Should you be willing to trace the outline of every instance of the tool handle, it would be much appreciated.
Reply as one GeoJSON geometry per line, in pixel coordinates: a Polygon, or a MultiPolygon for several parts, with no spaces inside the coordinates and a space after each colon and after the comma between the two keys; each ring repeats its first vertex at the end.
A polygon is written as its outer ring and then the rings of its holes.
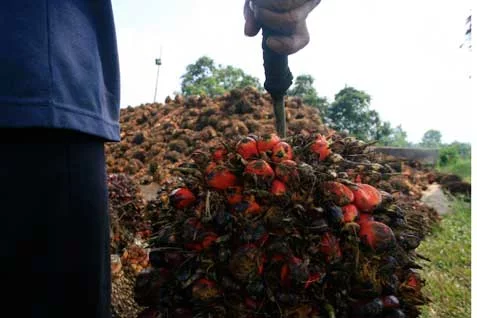
{"type": "Polygon", "coordinates": [[[293,80],[293,76],[288,66],[288,55],[284,55],[277,53],[269,48],[266,44],[268,37],[275,34],[272,31],[266,28],[262,28],[262,33],[263,37],[262,42],[263,55],[265,74],[265,80],[264,87],[271,95],[275,99],[283,97],[288,89],[291,85],[293,80]]]}

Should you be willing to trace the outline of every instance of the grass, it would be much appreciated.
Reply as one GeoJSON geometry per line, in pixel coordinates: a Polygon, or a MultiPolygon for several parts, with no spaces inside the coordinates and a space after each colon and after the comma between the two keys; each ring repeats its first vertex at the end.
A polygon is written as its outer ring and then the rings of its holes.
{"type": "Polygon", "coordinates": [[[426,281],[424,289],[425,293],[433,301],[423,308],[422,318],[439,317],[470,317],[471,313],[471,211],[470,204],[457,198],[454,202],[454,213],[444,216],[441,224],[436,227],[433,232],[421,245],[418,249],[419,253],[430,258],[430,263],[423,261],[424,268],[421,274],[426,281]]]}
{"type": "Polygon", "coordinates": [[[460,159],[456,162],[455,163],[444,166],[439,166],[438,169],[441,172],[454,174],[460,176],[463,180],[464,181],[471,182],[471,160],[472,159],[469,158],[465,159],[460,159]]]}

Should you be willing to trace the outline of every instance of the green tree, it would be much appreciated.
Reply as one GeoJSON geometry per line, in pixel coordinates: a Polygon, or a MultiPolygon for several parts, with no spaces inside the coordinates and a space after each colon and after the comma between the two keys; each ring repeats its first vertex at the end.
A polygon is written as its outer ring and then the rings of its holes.
{"type": "Polygon", "coordinates": [[[187,66],[186,71],[181,77],[182,81],[181,86],[182,94],[187,96],[190,95],[201,95],[216,96],[221,95],[227,91],[236,88],[243,88],[249,86],[255,87],[261,90],[262,89],[258,78],[252,76],[245,73],[242,69],[229,66],[216,65],[212,59],[206,56],[202,56],[194,63],[187,66]]]}
{"type": "Polygon", "coordinates": [[[441,146],[441,141],[442,135],[440,131],[431,129],[431,130],[426,131],[423,136],[421,141],[421,145],[422,147],[431,148],[437,148],[441,146]]]}
{"type": "Polygon", "coordinates": [[[464,143],[456,141],[454,141],[449,145],[455,147],[457,150],[459,155],[462,159],[466,159],[471,158],[471,144],[469,143],[464,143]]]}
{"type": "Polygon", "coordinates": [[[371,97],[366,92],[358,90],[352,87],[346,87],[335,95],[335,99],[328,109],[327,116],[327,123],[334,129],[341,131],[346,131],[360,139],[365,140],[380,140],[386,138],[391,132],[390,125],[388,122],[382,123],[378,113],[370,108],[371,97]]]}
{"type": "Polygon", "coordinates": [[[385,146],[404,147],[408,147],[411,145],[410,144],[407,140],[407,134],[403,129],[401,125],[399,125],[396,127],[391,129],[391,133],[386,137],[381,140],[380,144],[385,146]]]}
{"type": "Polygon", "coordinates": [[[315,79],[310,75],[304,74],[296,77],[293,86],[289,91],[287,95],[300,97],[306,105],[318,108],[323,118],[326,116],[327,109],[329,105],[327,99],[323,97],[319,97],[317,92],[313,84],[315,79]]]}

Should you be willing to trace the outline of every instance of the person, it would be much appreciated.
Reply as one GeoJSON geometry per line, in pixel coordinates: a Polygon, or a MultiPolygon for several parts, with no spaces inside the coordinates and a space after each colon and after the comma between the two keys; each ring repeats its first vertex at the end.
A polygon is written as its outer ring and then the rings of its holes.
{"type": "MultiPolygon", "coordinates": [[[[0,68],[2,72],[0,79],[0,184],[2,220],[0,257],[4,311],[9,308],[16,312],[9,317],[61,318],[82,317],[110,317],[110,271],[108,197],[104,148],[106,142],[120,142],[119,110],[120,100],[120,77],[114,17],[111,0],[6,0],[1,3],[0,18],[0,68]]],[[[295,53],[308,44],[309,38],[305,20],[308,14],[320,2],[315,0],[246,0],[245,5],[245,36],[255,36],[263,25],[281,32],[281,36],[270,38],[268,44],[274,50],[287,54],[295,53]]]]}

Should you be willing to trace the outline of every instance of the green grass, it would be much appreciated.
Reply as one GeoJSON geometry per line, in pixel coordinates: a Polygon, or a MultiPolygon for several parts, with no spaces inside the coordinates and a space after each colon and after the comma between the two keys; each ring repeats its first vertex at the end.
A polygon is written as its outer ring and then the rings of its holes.
{"type": "Polygon", "coordinates": [[[454,174],[460,176],[464,181],[471,182],[471,159],[469,158],[467,159],[460,159],[455,163],[444,166],[439,166],[438,169],[441,172],[454,174]]]}
{"type": "Polygon", "coordinates": [[[433,233],[424,241],[418,249],[419,253],[431,259],[431,263],[423,261],[424,268],[421,274],[426,281],[424,289],[425,293],[433,301],[427,306],[423,307],[422,318],[439,317],[470,317],[471,313],[471,209],[469,204],[457,198],[454,202],[454,213],[444,216],[440,225],[434,229],[433,233]]]}

